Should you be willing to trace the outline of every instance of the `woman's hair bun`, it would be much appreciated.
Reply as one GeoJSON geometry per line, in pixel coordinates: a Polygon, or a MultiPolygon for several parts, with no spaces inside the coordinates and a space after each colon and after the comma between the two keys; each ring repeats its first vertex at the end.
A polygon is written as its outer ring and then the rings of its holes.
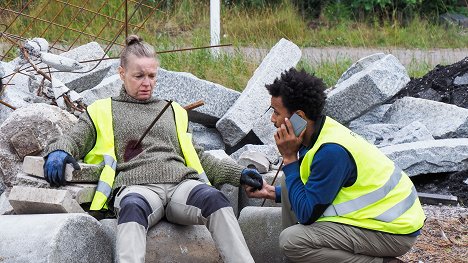
{"type": "Polygon", "coordinates": [[[126,39],[126,46],[131,46],[129,45],[137,44],[144,41],[143,40],[143,39],[136,35],[129,35],[126,39]]]}

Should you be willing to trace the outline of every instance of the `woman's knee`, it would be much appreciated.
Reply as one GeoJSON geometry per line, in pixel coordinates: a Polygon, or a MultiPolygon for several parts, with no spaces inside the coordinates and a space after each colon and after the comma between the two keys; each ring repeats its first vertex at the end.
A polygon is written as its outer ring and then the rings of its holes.
{"type": "Polygon", "coordinates": [[[214,188],[204,184],[200,184],[193,188],[190,193],[187,200],[186,204],[194,206],[200,209],[203,216],[206,218],[218,210],[225,207],[230,207],[231,205],[229,201],[223,193],[218,190],[214,188]]]}
{"type": "Polygon", "coordinates": [[[137,193],[130,193],[125,195],[120,202],[120,207],[118,217],[118,224],[121,224],[131,222],[135,222],[147,228],[148,228],[148,218],[151,213],[151,207],[146,199],[141,195],[137,193]]]}

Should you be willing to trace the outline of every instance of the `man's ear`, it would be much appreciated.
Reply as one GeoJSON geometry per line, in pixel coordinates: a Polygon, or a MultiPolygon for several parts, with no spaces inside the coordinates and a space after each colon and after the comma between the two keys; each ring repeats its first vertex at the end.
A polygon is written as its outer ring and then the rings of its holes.
{"type": "Polygon", "coordinates": [[[125,71],[123,67],[121,66],[119,66],[118,69],[119,75],[122,81],[124,81],[124,75],[125,71]]]}
{"type": "Polygon", "coordinates": [[[305,114],[304,111],[300,110],[297,110],[296,113],[297,114],[302,118],[304,119],[308,119],[307,118],[305,114]]]}

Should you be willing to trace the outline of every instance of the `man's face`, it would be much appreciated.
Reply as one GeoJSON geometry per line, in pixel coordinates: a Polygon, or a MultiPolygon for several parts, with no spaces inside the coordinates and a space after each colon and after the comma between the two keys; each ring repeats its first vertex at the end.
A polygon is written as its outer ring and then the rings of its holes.
{"type": "Polygon", "coordinates": [[[273,110],[271,117],[271,121],[277,129],[278,128],[282,125],[281,124],[285,123],[285,118],[290,118],[291,114],[289,112],[284,106],[281,97],[272,97],[271,100],[271,105],[270,105],[273,110]]]}
{"type": "Polygon", "coordinates": [[[155,58],[143,57],[137,57],[131,54],[128,59],[128,63],[126,68],[119,67],[120,76],[124,84],[125,88],[128,94],[135,99],[140,100],[146,100],[151,98],[153,90],[155,86],[158,64],[155,58]]]}

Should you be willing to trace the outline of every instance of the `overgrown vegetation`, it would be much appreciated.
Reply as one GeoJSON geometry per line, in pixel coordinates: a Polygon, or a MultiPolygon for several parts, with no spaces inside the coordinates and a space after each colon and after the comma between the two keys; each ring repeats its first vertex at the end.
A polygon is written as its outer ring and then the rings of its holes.
{"type": "MultiPolygon", "coordinates": [[[[438,24],[438,15],[450,11],[468,14],[467,5],[459,4],[466,0],[280,0],[222,0],[221,44],[231,43],[236,51],[213,58],[208,50],[203,50],[166,53],[161,55],[162,66],[170,70],[191,72],[197,76],[241,91],[259,64],[239,51],[241,47],[270,48],[281,38],[289,39],[301,47],[319,47],[338,46],[371,48],[376,47],[415,48],[423,49],[440,48],[468,48],[468,30],[457,27],[438,24]]],[[[154,45],[158,51],[209,45],[209,1],[197,0],[145,0],[138,9],[134,1],[129,3],[129,14],[135,14],[131,21],[130,33],[137,33],[154,45]],[[143,5],[160,6],[159,10],[151,15],[144,28],[136,27],[151,11],[143,5]]],[[[64,6],[60,1],[42,8],[49,1],[37,0],[26,11],[32,16],[40,16],[47,20],[57,19],[55,23],[69,25],[72,30],[66,30],[23,17],[19,18],[8,32],[19,34],[26,30],[29,37],[41,36],[49,40],[59,39],[62,45],[77,45],[96,40],[105,46],[103,39],[111,40],[120,29],[121,24],[104,17],[93,18],[92,13],[64,6]],[[63,9],[62,14],[55,19],[55,15],[63,9]],[[86,34],[99,35],[97,39],[86,34]],[[74,43],[79,33],[81,37],[74,43]]],[[[325,60],[319,65],[313,65],[307,61],[301,61],[299,66],[323,78],[328,86],[332,86],[345,70],[352,64],[352,60],[325,60]]],[[[112,0],[103,7],[103,1],[89,1],[85,7],[121,21],[125,19],[124,12],[117,12],[124,1],[119,0],[112,0]]],[[[430,70],[429,65],[416,61],[407,67],[411,76],[420,77],[430,70]]],[[[4,7],[8,2],[10,9],[18,10],[28,1],[1,1],[0,7],[4,7]]],[[[0,19],[7,22],[15,16],[1,11],[0,19]]],[[[71,4],[79,6],[83,4],[81,0],[68,0],[71,4]]],[[[116,43],[123,43],[123,37],[119,37],[116,43]]]]}

